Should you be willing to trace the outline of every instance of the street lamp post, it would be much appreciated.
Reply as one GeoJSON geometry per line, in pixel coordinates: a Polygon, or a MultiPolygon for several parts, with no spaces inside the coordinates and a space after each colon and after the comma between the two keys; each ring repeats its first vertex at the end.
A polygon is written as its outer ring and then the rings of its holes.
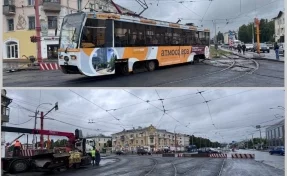
{"type": "Polygon", "coordinates": [[[180,125],[176,125],[174,129],[175,139],[175,155],[177,152],[177,140],[175,130],[177,127],[178,126],[180,125]]]}
{"type": "MultiPolygon", "coordinates": [[[[48,104],[46,105],[53,105],[50,103],[42,103],[38,105],[35,112],[34,128],[35,130],[36,128],[37,120],[37,116],[39,112],[38,113],[38,108],[42,105],[48,104]]],[[[33,143],[32,149],[33,148],[34,150],[35,146],[35,136],[36,136],[34,133],[33,138],[32,144],[33,143]]]]}

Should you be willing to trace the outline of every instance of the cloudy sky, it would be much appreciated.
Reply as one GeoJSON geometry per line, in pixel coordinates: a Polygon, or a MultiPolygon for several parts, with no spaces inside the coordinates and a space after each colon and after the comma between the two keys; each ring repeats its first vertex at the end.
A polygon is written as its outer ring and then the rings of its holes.
{"type": "MultiPolygon", "coordinates": [[[[89,134],[97,134],[102,133],[108,135],[121,131],[124,129],[129,129],[148,126],[152,124],[158,128],[187,134],[191,134],[195,133],[195,136],[207,137],[213,141],[226,142],[237,141],[251,137],[254,133],[254,137],[259,136],[259,131],[256,131],[255,125],[259,125],[263,126],[261,135],[265,136],[265,127],[275,123],[283,119],[284,112],[281,108],[273,109],[269,109],[284,105],[284,90],[268,90],[234,89],[230,90],[216,89],[199,90],[191,89],[150,89],[135,89],[131,90],[127,89],[109,89],[91,90],[81,89],[71,90],[67,89],[63,90],[9,90],[7,95],[13,99],[13,103],[10,106],[11,109],[9,126],[20,126],[26,128],[33,128],[34,125],[32,116],[40,103],[49,103],[53,104],[58,101],[59,110],[49,113],[44,123],[44,129],[59,131],[72,132],[77,128],[82,129],[84,135],[89,134]],[[163,109],[167,112],[164,114],[163,109]]],[[[10,133],[6,133],[6,141],[9,142],[15,138],[20,134],[10,133]]],[[[46,112],[54,106],[52,105],[43,104],[37,109],[46,112]]],[[[27,138],[24,137],[22,143],[27,138]]],[[[53,136],[52,139],[58,139],[53,136]]],[[[38,129],[40,125],[38,121],[38,129]]]]}
{"type": "MultiPolygon", "coordinates": [[[[145,0],[149,8],[141,15],[147,18],[176,22],[180,18],[184,19],[180,22],[184,24],[192,21],[197,26],[203,25],[203,27],[211,29],[212,35],[214,37],[214,28],[213,21],[214,19],[217,27],[217,31],[226,32],[229,30],[236,30],[243,24],[247,24],[253,21],[255,17],[260,18],[271,19],[277,16],[280,10],[283,11],[284,9],[284,0],[211,0],[192,0],[192,2],[189,0],[145,0]],[[226,25],[227,21],[229,23],[226,25]]],[[[138,13],[142,11],[143,8],[134,0],[115,0],[115,2],[129,9],[138,13]]]]}

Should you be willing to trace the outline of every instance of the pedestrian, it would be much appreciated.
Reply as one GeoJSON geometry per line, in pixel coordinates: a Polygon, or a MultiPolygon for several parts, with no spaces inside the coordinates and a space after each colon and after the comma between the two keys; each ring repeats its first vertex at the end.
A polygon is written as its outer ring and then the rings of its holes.
{"type": "Polygon", "coordinates": [[[245,55],[246,47],[247,46],[243,43],[242,47],[243,55],[245,55]]]}
{"type": "Polygon", "coordinates": [[[96,162],[96,166],[99,166],[100,160],[101,160],[100,153],[97,149],[96,151],[96,155],[95,158],[96,162]]]}
{"type": "Polygon", "coordinates": [[[93,167],[95,165],[96,153],[95,147],[91,150],[92,161],[93,167]]]}
{"type": "Polygon", "coordinates": [[[13,152],[13,157],[17,156],[18,157],[19,157],[21,148],[22,148],[22,146],[21,142],[18,141],[20,140],[16,140],[14,145],[13,152]]]}
{"type": "Polygon", "coordinates": [[[239,44],[237,45],[238,53],[241,53],[241,45],[239,44]]]}
{"type": "Polygon", "coordinates": [[[276,60],[279,60],[279,44],[278,46],[277,42],[275,42],[274,47],[275,52],[276,56],[276,60]]]}

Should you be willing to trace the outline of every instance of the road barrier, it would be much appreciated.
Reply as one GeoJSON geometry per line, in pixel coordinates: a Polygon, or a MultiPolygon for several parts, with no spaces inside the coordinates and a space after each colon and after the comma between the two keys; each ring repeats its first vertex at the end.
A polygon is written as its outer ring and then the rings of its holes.
{"type": "Polygon", "coordinates": [[[237,154],[231,154],[232,159],[233,158],[237,158],[250,159],[255,159],[255,154],[241,154],[235,153],[237,154]]]}
{"type": "Polygon", "coordinates": [[[209,157],[214,158],[227,158],[227,154],[222,154],[212,153],[214,154],[209,154],[209,157]]]}
{"type": "Polygon", "coordinates": [[[161,155],[163,156],[161,157],[175,157],[175,154],[171,153],[166,153],[161,155]]]}
{"type": "Polygon", "coordinates": [[[209,157],[209,154],[207,153],[201,153],[197,154],[183,154],[183,157],[209,157]]]}
{"type": "Polygon", "coordinates": [[[183,157],[183,154],[182,153],[178,153],[178,157],[183,157]]]}
{"type": "Polygon", "coordinates": [[[39,63],[40,67],[40,70],[59,70],[60,68],[61,67],[57,64],[59,63],[39,63]]]}
{"type": "Polygon", "coordinates": [[[21,156],[25,156],[28,157],[40,154],[48,153],[49,151],[45,149],[29,149],[25,150],[21,150],[20,153],[21,156]]]}

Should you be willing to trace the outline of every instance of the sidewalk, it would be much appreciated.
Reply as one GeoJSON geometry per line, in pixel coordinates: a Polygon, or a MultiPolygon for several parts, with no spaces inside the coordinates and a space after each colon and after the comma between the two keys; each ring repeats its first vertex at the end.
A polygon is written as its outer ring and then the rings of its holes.
{"type": "MultiPolygon", "coordinates": [[[[36,61],[33,63],[29,62],[31,61],[27,59],[14,59],[12,60],[7,59],[3,60],[3,71],[10,72],[20,71],[25,70],[40,70],[40,67],[38,62],[36,61]]],[[[44,58],[43,63],[56,63],[59,61],[56,59],[52,59],[54,60],[49,59],[50,60],[44,58]]]]}
{"type": "MultiPolygon", "coordinates": [[[[267,60],[277,62],[284,62],[284,57],[282,57],[280,56],[279,60],[276,60],[276,58],[275,53],[264,53],[260,53],[260,55],[256,53],[246,52],[245,55],[238,53],[238,51],[236,50],[231,50],[224,48],[219,47],[220,50],[231,52],[236,55],[239,56],[249,59],[263,60],[267,60]]],[[[272,52],[272,50],[270,51],[272,52]]]]}

